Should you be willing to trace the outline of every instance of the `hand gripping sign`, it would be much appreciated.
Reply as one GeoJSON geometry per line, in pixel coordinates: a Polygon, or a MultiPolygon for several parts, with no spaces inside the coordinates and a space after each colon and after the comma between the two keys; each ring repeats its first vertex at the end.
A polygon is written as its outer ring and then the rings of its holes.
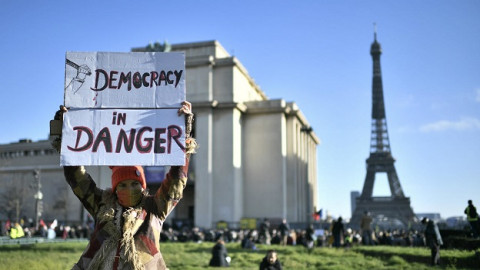
{"type": "Polygon", "coordinates": [[[61,165],[156,165],[184,165],[185,127],[184,115],[178,116],[177,112],[185,98],[185,62],[183,53],[107,53],[103,52],[85,53],[72,52],[66,54],[65,99],[65,106],[70,109],[65,113],[62,130],[61,165]]]}

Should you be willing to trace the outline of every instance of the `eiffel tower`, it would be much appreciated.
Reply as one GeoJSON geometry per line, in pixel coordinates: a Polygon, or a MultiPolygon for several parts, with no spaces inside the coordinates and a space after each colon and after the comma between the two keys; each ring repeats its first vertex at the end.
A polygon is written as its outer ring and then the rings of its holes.
{"type": "Polygon", "coordinates": [[[395,160],[391,153],[387,127],[380,62],[380,56],[382,52],[381,46],[377,41],[377,34],[375,29],[374,36],[374,42],[372,43],[370,53],[373,59],[372,103],[372,124],[370,150],[370,157],[366,160],[367,166],[367,172],[362,192],[360,196],[356,198],[356,206],[350,224],[356,226],[360,224],[360,220],[366,211],[370,212],[375,222],[382,220],[387,223],[406,228],[415,218],[413,211],[410,205],[410,199],[405,196],[399,181],[394,164],[395,160]],[[387,197],[374,197],[372,196],[376,173],[386,173],[388,178],[388,183],[390,188],[391,196],[387,197]]]}

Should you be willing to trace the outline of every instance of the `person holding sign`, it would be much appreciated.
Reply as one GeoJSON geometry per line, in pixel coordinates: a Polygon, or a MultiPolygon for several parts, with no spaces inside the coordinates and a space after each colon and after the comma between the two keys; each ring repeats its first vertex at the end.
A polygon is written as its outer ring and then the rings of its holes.
{"type": "MultiPolygon", "coordinates": [[[[161,186],[154,195],[147,194],[145,176],[142,166],[111,166],[112,172],[112,187],[105,190],[98,188],[83,166],[64,166],[65,179],[83,205],[95,220],[95,228],[88,245],[81,257],[72,269],[167,269],[160,251],[160,233],[162,229],[163,222],[182,197],[183,190],[186,184],[189,160],[190,154],[194,153],[196,148],[196,142],[190,135],[193,118],[192,107],[189,102],[184,101],[177,114],[185,114],[185,131],[186,135],[185,166],[172,166],[161,186]]],[[[61,140],[61,135],[53,139],[52,146],[60,152],[61,140]]],[[[63,120],[63,113],[68,110],[63,105],[55,116],[55,120],[63,120]]]]}

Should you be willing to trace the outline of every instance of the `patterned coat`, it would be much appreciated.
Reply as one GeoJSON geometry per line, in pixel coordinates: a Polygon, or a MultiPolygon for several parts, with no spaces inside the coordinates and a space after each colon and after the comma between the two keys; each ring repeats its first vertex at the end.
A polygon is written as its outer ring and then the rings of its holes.
{"type": "Polygon", "coordinates": [[[84,167],[64,167],[65,177],[72,190],[95,220],[95,228],[88,245],[80,259],[72,269],[109,269],[120,270],[133,269],[137,270],[144,269],[167,269],[160,251],[160,234],[164,220],[180,200],[187,180],[188,164],[188,153],[185,166],[172,166],[161,186],[153,197],[145,193],[142,202],[134,208],[123,209],[118,203],[116,196],[111,189],[103,190],[98,188],[90,175],[86,173],[84,167]]]}

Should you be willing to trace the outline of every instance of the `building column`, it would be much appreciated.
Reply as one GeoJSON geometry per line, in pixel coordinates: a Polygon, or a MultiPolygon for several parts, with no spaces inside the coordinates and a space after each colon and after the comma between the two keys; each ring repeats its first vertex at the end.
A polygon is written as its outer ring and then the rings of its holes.
{"type": "Polygon", "coordinates": [[[212,226],[213,194],[213,190],[212,185],[213,181],[212,172],[212,147],[213,135],[212,131],[213,127],[212,118],[212,108],[201,108],[196,108],[195,123],[195,133],[201,135],[196,138],[199,148],[194,156],[195,160],[195,195],[194,212],[195,226],[205,228],[209,228],[212,226]]]}
{"type": "Polygon", "coordinates": [[[214,127],[214,146],[213,162],[214,166],[213,171],[213,194],[215,194],[215,205],[213,205],[213,222],[221,221],[234,222],[239,222],[243,215],[243,183],[242,160],[243,151],[242,140],[242,114],[243,106],[235,103],[219,103],[218,107],[215,112],[214,127]]]}

